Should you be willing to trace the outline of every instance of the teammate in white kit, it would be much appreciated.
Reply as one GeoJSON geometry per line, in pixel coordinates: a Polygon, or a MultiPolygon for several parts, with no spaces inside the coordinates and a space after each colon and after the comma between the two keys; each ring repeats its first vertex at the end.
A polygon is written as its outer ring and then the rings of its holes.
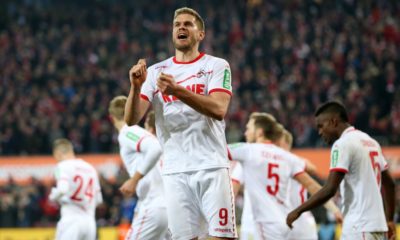
{"type": "Polygon", "coordinates": [[[74,152],[73,147],[70,141],[66,139],[57,139],[53,145],[53,156],[58,162],[55,172],[55,176],[57,183],[56,187],[52,188],[49,198],[52,201],[57,201],[61,206],[61,218],[57,225],[56,236],[56,240],[96,240],[96,234],[95,209],[98,204],[102,203],[102,196],[100,188],[99,179],[96,171],[93,166],[81,159],[76,158],[74,152]]]}
{"type": "Polygon", "coordinates": [[[166,197],[169,227],[173,239],[195,239],[202,234],[200,224],[204,219],[208,224],[208,234],[214,239],[225,239],[236,238],[234,202],[229,174],[224,118],[231,98],[231,72],[228,62],[223,59],[215,57],[199,52],[199,45],[205,36],[204,22],[197,12],[189,8],[182,8],[175,11],[172,38],[175,49],[175,56],[154,65],[147,69],[145,60],[141,59],[130,71],[131,87],[125,111],[125,121],[130,125],[136,124],[141,118],[152,103],[155,112],[157,135],[164,150],[163,175],[166,197]]]}
{"type": "Polygon", "coordinates": [[[387,170],[388,166],[384,158],[379,144],[367,134],[357,130],[348,123],[347,113],[343,105],[337,102],[327,102],[317,109],[315,116],[317,128],[320,135],[328,144],[333,144],[331,151],[331,156],[330,173],[326,182],[322,189],[303,204],[291,212],[287,217],[287,223],[290,227],[294,221],[304,212],[309,210],[323,203],[332,197],[336,192],[340,186],[340,191],[343,202],[342,210],[344,218],[342,230],[342,239],[350,240],[379,239],[385,239],[385,232],[388,231],[390,239],[396,239],[395,226],[393,221],[394,213],[394,183],[387,170]],[[383,201],[380,191],[381,183],[383,188],[383,201]]]}
{"type": "Polygon", "coordinates": [[[127,98],[124,96],[117,96],[110,102],[109,111],[113,124],[119,133],[118,138],[120,149],[120,155],[131,178],[126,181],[120,189],[123,194],[129,196],[136,193],[138,197],[138,203],[135,209],[135,212],[131,227],[126,237],[127,240],[151,240],[164,239],[167,234],[167,216],[164,201],[164,191],[160,171],[160,166],[156,165],[162,155],[161,147],[157,139],[151,133],[136,125],[128,127],[124,121],[124,110],[127,98]]]}
{"type": "MultiPolygon", "coordinates": [[[[243,206],[241,218],[240,233],[240,240],[253,240],[259,238],[255,227],[255,222],[254,222],[251,204],[248,193],[247,188],[243,188],[243,206]]],[[[240,162],[236,162],[233,168],[231,179],[232,177],[233,189],[235,197],[237,196],[242,185],[244,185],[244,179],[243,168],[240,162]]],[[[250,114],[250,119],[252,119],[259,115],[263,115],[270,118],[272,121],[276,121],[275,117],[267,113],[254,112],[250,114]]],[[[248,134],[251,133],[248,131],[245,132],[246,142],[254,142],[253,138],[253,134],[248,134]]],[[[247,129],[252,127],[248,124],[247,129]]]]}
{"type": "MultiPolygon", "coordinates": [[[[303,214],[295,223],[288,236],[288,240],[317,240],[318,238],[317,227],[316,222],[314,217],[310,211],[303,214]]],[[[289,197],[292,208],[295,208],[302,204],[307,198],[308,193],[305,187],[301,185],[297,180],[291,179],[289,182],[290,186],[289,197]]],[[[283,128],[282,135],[277,144],[279,146],[288,151],[290,151],[292,147],[293,138],[290,132],[283,128]]],[[[305,162],[305,171],[310,174],[315,173],[316,171],[316,167],[306,159],[299,158],[305,162]]],[[[339,211],[337,208],[334,210],[339,211]]]]}
{"type": "Polygon", "coordinates": [[[289,182],[291,178],[296,179],[312,193],[322,188],[304,171],[305,167],[305,163],[297,157],[289,152],[273,144],[271,140],[275,141],[279,138],[281,134],[274,119],[266,115],[259,114],[251,116],[247,125],[246,136],[247,144],[238,144],[230,145],[230,151],[233,160],[237,160],[241,162],[243,167],[245,189],[248,193],[252,208],[255,228],[254,239],[287,239],[290,230],[285,224],[285,219],[286,215],[291,208],[291,204],[288,200],[289,182]]]}

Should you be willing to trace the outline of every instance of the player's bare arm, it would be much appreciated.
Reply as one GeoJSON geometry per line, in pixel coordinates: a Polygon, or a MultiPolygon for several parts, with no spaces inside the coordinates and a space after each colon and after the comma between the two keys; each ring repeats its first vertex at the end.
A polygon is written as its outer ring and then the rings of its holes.
{"type": "Polygon", "coordinates": [[[138,123],[143,117],[145,112],[146,112],[150,105],[150,103],[140,98],[140,94],[141,88],[147,76],[147,67],[145,59],[140,59],[136,65],[132,66],[129,72],[129,75],[131,86],[127,101],[125,107],[125,112],[124,119],[128,126],[134,125],[138,123]]]}
{"type": "Polygon", "coordinates": [[[139,181],[145,176],[141,174],[141,173],[137,171],[131,178],[124,182],[124,183],[120,188],[121,193],[125,196],[133,196],[135,193],[136,195],[136,188],[138,184],[139,181]]]}
{"type": "Polygon", "coordinates": [[[317,173],[317,169],[315,165],[312,162],[305,158],[302,158],[302,159],[305,163],[306,164],[305,171],[310,174],[315,175],[317,173]]]}
{"type": "Polygon", "coordinates": [[[382,193],[384,202],[386,219],[387,219],[389,240],[395,240],[396,238],[396,224],[394,223],[395,201],[395,184],[393,180],[388,171],[389,170],[386,170],[382,172],[382,186],[383,190],[382,193]]]}
{"type": "MultiPolygon", "coordinates": [[[[322,189],[322,186],[310,176],[305,173],[304,173],[297,175],[295,178],[301,185],[305,187],[308,192],[312,195],[317,193],[318,191],[322,189]]],[[[343,218],[342,214],[340,210],[335,204],[332,200],[328,200],[324,205],[325,208],[329,211],[334,214],[335,218],[338,223],[342,223],[343,219],[343,218]]]]}
{"type": "Polygon", "coordinates": [[[223,120],[227,112],[229,104],[231,97],[229,94],[222,92],[215,92],[207,96],[205,96],[191,92],[182,86],[176,83],[172,75],[161,73],[157,81],[157,86],[161,93],[167,95],[171,95],[175,96],[182,101],[197,111],[209,117],[219,120],[223,120]]]}
{"type": "Polygon", "coordinates": [[[292,223],[304,212],[312,209],[323,204],[333,197],[337,191],[341,182],[345,175],[344,173],[331,171],[329,175],[327,181],[323,187],[319,191],[314,194],[304,203],[294,210],[288,214],[286,221],[288,226],[292,229],[292,223]]]}

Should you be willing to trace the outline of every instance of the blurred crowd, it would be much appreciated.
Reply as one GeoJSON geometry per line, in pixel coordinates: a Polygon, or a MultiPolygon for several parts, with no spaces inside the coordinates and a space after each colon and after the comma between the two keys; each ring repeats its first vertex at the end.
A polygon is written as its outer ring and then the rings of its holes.
{"type": "Polygon", "coordinates": [[[155,1],[137,0],[88,1],[7,0],[0,3],[0,155],[49,153],[52,140],[61,137],[66,137],[73,141],[76,152],[111,152],[116,139],[106,110],[112,96],[129,93],[128,70],[139,58],[145,57],[149,65],[173,55],[170,32],[174,9],[187,5],[197,10],[206,20],[206,37],[201,46],[202,51],[227,59],[231,66],[233,79],[234,95],[226,121],[228,143],[243,140],[243,131],[248,114],[252,111],[265,111],[273,113],[286,128],[293,132],[295,147],[313,147],[323,145],[312,124],[314,111],[319,104],[329,99],[341,100],[348,107],[351,123],[374,136],[384,145],[400,144],[400,2],[387,0],[378,1],[368,0],[362,1],[350,0],[332,1],[310,0],[279,0],[265,1],[259,0],[183,1],[171,0],[155,1]]]}

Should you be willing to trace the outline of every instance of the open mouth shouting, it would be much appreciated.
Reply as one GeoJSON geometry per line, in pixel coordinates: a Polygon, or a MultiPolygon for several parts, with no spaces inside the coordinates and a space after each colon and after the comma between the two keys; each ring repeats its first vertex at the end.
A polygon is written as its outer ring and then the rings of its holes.
{"type": "Polygon", "coordinates": [[[189,36],[185,33],[178,33],[177,39],[178,38],[180,40],[186,40],[188,37],[189,36]]]}

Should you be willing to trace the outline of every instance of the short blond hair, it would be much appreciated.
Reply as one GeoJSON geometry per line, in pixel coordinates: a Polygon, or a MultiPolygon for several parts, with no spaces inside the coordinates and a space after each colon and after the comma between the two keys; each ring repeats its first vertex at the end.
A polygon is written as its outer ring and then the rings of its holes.
{"type": "Polygon", "coordinates": [[[113,98],[110,103],[109,106],[108,110],[110,115],[119,120],[123,120],[124,119],[125,105],[127,101],[127,97],[122,95],[121,95],[113,98]]]}
{"type": "Polygon", "coordinates": [[[282,136],[284,140],[287,144],[289,147],[290,148],[292,147],[293,143],[293,136],[287,129],[283,129],[283,134],[282,136]]]}
{"type": "Polygon", "coordinates": [[[181,7],[183,8],[176,9],[174,15],[174,21],[178,15],[183,14],[188,14],[194,16],[196,20],[198,27],[200,30],[205,31],[205,25],[204,21],[197,11],[194,10],[194,9],[186,7],[181,7]]]}
{"type": "Polygon", "coordinates": [[[60,139],[56,139],[53,143],[53,152],[58,151],[64,154],[74,152],[73,148],[73,144],[68,139],[62,138],[60,139]]]}
{"type": "Polygon", "coordinates": [[[274,140],[277,140],[283,137],[285,128],[284,127],[282,124],[277,122],[276,125],[275,132],[276,130],[276,139],[274,140]]]}
{"type": "Polygon", "coordinates": [[[261,116],[269,118],[271,121],[275,121],[276,123],[276,119],[272,114],[264,112],[252,112],[250,115],[250,119],[256,119],[254,118],[259,117],[261,116]]]}

